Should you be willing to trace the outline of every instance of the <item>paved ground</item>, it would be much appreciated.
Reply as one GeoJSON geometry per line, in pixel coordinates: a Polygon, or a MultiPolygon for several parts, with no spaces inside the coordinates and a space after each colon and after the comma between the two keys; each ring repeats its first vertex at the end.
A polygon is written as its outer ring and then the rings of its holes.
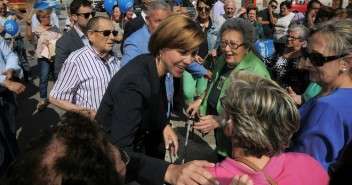
{"type": "MultiPolygon", "coordinates": [[[[18,141],[21,151],[30,140],[30,139],[38,134],[42,128],[46,128],[58,123],[61,115],[65,112],[51,105],[43,112],[36,112],[36,106],[39,100],[38,85],[39,81],[38,76],[38,72],[36,59],[29,61],[34,79],[32,84],[25,84],[27,88],[25,92],[18,96],[18,129],[17,133],[18,137],[18,141]]],[[[215,151],[214,153],[215,143],[213,133],[210,133],[203,138],[199,132],[195,131],[193,135],[190,137],[190,141],[188,145],[187,157],[186,162],[195,159],[205,159],[211,161],[215,161],[215,151]]],[[[171,158],[172,162],[179,164],[184,156],[184,145],[186,129],[185,124],[186,118],[181,111],[172,116],[172,122],[175,130],[179,136],[180,146],[177,159],[173,157],[171,158]]],[[[25,27],[25,23],[23,20],[19,25],[24,36],[25,27]]],[[[53,81],[49,81],[48,94],[53,85],[53,81]]],[[[33,46],[26,42],[26,45],[29,50],[33,50],[33,46]]],[[[170,161],[170,156],[168,152],[166,154],[166,160],[170,161]]],[[[64,19],[60,19],[60,25],[64,25],[64,19]]],[[[65,12],[61,12],[62,17],[65,17],[65,12]]],[[[104,13],[98,13],[98,15],[107,15],[104,13]]]]}

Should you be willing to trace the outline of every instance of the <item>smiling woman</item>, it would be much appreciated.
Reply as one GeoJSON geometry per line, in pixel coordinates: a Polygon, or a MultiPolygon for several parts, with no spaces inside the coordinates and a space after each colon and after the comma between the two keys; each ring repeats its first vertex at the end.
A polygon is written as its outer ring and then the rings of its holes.
{"type": "MultiPolygon", "coordinates": [[[[107,131],[113,144],[126,150],[128,154],[135,155],[134,152],[142,152],[151,157],[159,158],[159,160],[148,158],[148,161],[153,161],[152,165],[145,166],[138,175],[141,176],[148,176],[148,180],[158,180],[163,179],[169,164],[163,161],[165,153],[165,147],[169,147],[169,140],[171,140],[175,146],[173,152],[175,156],[178,149],[178,140],[166,116],[167,109],[167,100],[165,86],[165,77],[168,72],[172,75],[177,78],[181,77],[185,69],[194,59],[195,54],[204,37],[202,30],[193,20],[184,15],[175,15],[166,19],[159,24],[151,36],[148,47],[151,54],[143,54],[136,57],[126,64],[111,80],[97,113],[97,119],[103,124],[107,131]]],[[[132,164],[127,167],[127,175],[134,175],[136,172],[128,173],[134,166],[132,164]]],[[[150,184],[160,184],[160,181],[154,181],[150,184]]]]}
{"type": "Polygon", "coordinates": [[[254,53],[252,49],[255,41],[255,33],[252,25],[248,20],[242,19],[228,19],[222,26],[220,30],[220,46],[222,51],[222,55],[217,61],[212,77],[212,82],[209,86],[206,92],[201,95],[199,99],[190,104],[187,112],[193,109],[193,114],[200,109],[201,117],[199,122],[195,123],[194,128],[204,133],[208,133],[215,129],[215,135],[217,146],[217,151],[219,159],[220,160],[229,155],[231,155],[231,143],[224,135],[222,130],[218,129],[220,121],[219,122],[222,111],[220,100],[223,96],[227,88],[230,81],[229,75],[235,71],[243,70],[270,78],[270,76],[264,64],[254,53]]]}
{"type": "Polygon", "coordinates": [[[327,170],[339,162],[346,146],[352,141],[352,111],[352,78],[352,59],[351,55],[352,51],[352,32],[351,30],[352,22],[351,18],[344,20],[336,20],[325,22],[314,27],[311,32],[311,36],[308,42],[308,51],[303,53],[307,58],[304,63],[304,67],[309,71],[309,80],[316,83],[323,88],[318,95],[307,102],[300,107],[301,125],[300,129],[293,138],[294,144],[290,150],[296,152],[306,153],[312,156],[319,161],[322,166],[327,170]]]}

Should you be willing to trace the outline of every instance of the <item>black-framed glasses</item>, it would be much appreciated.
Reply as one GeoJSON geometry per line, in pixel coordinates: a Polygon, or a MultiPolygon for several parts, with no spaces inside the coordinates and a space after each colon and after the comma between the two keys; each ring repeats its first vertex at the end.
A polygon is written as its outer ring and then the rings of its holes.
{"type": "Polygon", "coordinates": [[[126,164],[124,165],[128,165],[130,161],[130,157],[128,155],[125,151],[119,148],[117,148],[120,154],[121,158],[121,160],[126,164]]]}
{"type": "Polygon", "coordinates": [[[203,6],[205,7],[199,6],[198,5],[197,10],[201,12],[203,9],[207,12],[211,11],[210,10],[210,7],[208,6],[203,6]]]}
{"type": "Polygon", "coordinates": [[[309,58],[309,59],[313,66],[322,66],[326,63],[332,61],[342,58],[348,55],[349,54],[344,54],[336,56],[326,56],[326,57],[319,53],[309,53],[308,49],[306,48],[301,48],[302,57],[305,59],[309,58]]]}
{"type": "Polygon", "coordinates": [[[236,50],[240,47],[244,45],[246,43],[239,44],[232,42],[225,41],[221,41],[220,44],[220,45],[222,48],[226,48],[227,45],[232,49],[236,50]]]}
{"type": "Polygon", "coordinates": [[[294,41],[301,38],[298,37],[295,37],[288,35],[286,35],[286,39],[290,39],[294,41]]]}
{"type": "Polygon", "coordinates": [[[277,7],[278,6],[272,5],[271,4],[271,8],[276,9],[277,7]]]}
{"type": "Polygon", "coordinates": [[[117,36],[118,35],[118,31],[114,30],[105,30],[101,31],[93,31],[96,32],[104,34],[102,35],[106,37],[107,37],[108,35],[109,37],[112,32],[113,36],[117,36]]]}
{"type": "Polygon", "coordinates": [[[77,13],[78,16],[81,16],[85,18],[86,19],[87,19],[91,16],[90,15],[93,17],[94,17],[96,12],[92,11],[94,12],[86,13],[77,13]]]}

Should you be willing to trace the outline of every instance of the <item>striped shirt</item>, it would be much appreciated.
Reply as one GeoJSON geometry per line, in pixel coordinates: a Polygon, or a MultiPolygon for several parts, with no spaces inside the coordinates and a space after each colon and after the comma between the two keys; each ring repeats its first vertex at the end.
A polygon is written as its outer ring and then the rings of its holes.
{"type": "Polygon", "coordinates": [[[65,100],[85,108],[96,110],[98,109],[100,104],[109,82],[119,69],[119,62],[116,55],[111,52],[108,56],[108,62],[103,61],[99,54],[89,45],[88,45],[70,54],[70,55],[64,63],[57,80],[50,94],[54,99],[65,100]]]}

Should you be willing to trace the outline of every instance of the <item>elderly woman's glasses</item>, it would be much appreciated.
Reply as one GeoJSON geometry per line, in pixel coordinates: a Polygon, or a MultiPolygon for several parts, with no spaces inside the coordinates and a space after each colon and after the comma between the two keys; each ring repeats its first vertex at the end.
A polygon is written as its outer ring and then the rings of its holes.
{"type": "Polygon", "coordinates": [[[85,18],[86,19],[88,19],[90,16],[90,14],[93,18],[95,16],[95,12],[93,11],[94,12],[86,13],[77,13],[78,16],[81,16],[85,18]]]}
{"type": "Polygon", "coordinates": [[[227,45],[232,49],[236,50],[240,47],[244,45],[246,43],[239,44],[232,42],[222,41],[221,40],[220,45],[222,48],[226,48],[227,45]]]}
{"type": "Polygon", "coordinates": [[[102,35],[106,37],[107,37],[108,35],[109,37],[112,32],[113,36],[117,36],[118,35],[118,31],[114,30],[105,30],[101,31],[93,31],[96,32],[104,34],[102,35]]]}
{"type": "Polygon", "coordinates": [[[288,35],[286,35],[287,40],[288,39],[292,39],[290,40],[294,41],[301,38],[298,37],[295,37],[288,35]]]}
{"type": "Polygon", "coordinates": [[[197,10],[201,12],[204,8],[206,12],[209,12],[210,11],[210,7],[209,6],[201,7],[203,6],[199,6],[198,5],[197,10]]]}
{"type": "Polygon", "coordinates": [[[313,66],[323,66],[325,63],[342,58],[348,55],[349,54],[344,54],[336,56],[328,56],[326,57],[319,53],[309,53],[307,48],[301,48],[302,57],[306,59],[309,58],[309,59],[313,66]]]}
{"type": "Polygon", "coordinates": [[[119,148],[118,149],[120,153],[121,159],[125,164],[126,165],[128,165],[130,161],[130,158],[125,151],[119,148]]]}

